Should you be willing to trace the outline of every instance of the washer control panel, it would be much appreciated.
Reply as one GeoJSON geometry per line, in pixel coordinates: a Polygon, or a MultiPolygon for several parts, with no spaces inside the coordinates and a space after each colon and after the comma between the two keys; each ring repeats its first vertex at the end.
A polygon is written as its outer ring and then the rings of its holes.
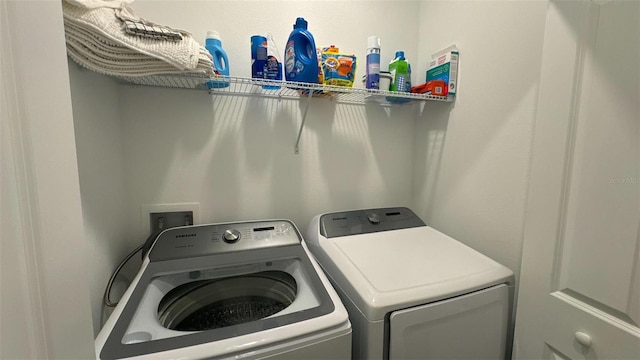
{"type": "Polygon", "coordinates": [[[423,226],[427,226],[414,212],[405,207],[396,207],[392,208],[381,208],[349,211],[324,214],[320,218],[320,232],[324,237],[328,238],[361,234],[402,229],[423,226]]]}
{"type": "Polygon", "coordinates": [[[149,253],[150,261],[157,261],[192,257],[272,247],[301,244],[301,237],[295,225],[290,220],[276,220],[272,221],[261,221],[203,225],[178,227],[165,230],[157,237],[149,253]]]}

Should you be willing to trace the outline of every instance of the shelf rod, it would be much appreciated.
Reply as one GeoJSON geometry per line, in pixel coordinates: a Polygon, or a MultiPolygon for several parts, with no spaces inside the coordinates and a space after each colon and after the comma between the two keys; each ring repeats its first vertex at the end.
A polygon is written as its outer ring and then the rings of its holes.
{"type": "Polygon", "coordinates": [[[307,113],[313,92],[313,90],[308,90],[308,94],[307,101],[305,107],[303,111],[302,118],[295,145],[294,150],[294,154],[299,154],[299,145],[301,137],[302,130],[303,130],[306,119],[307,113]]]}

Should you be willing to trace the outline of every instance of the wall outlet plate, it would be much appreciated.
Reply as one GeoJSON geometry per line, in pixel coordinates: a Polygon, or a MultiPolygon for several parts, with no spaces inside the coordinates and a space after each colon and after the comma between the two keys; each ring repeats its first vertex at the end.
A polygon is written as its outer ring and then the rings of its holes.
{"type": "MultiPolygon", "coordinates": [[[[169,222],[168,224],[174,226],[182,223],[182,219],[184,219],[184,215],[191,211],[192,215],[192,224],[200,224],[200,203],[169,203],[167,204],[145,204],[141,205],[141,225],[144,236],[149,236],[152,232],[151,219],[155,219],[156,224],[160,213],[173,213],[168,215],[169,217],[165,216],[165,220],[169,222]]],[[[172,226],[164,226],[166,228],[172,226]]]]}
{"type": "Polygon", "coordinates": [[[193,213],[190,209],[189,211],[176,211],[168,212],[150,213],[150,231],[158,233],[166,229],[174,227],[183,226],[193,225],[193,213]]]}

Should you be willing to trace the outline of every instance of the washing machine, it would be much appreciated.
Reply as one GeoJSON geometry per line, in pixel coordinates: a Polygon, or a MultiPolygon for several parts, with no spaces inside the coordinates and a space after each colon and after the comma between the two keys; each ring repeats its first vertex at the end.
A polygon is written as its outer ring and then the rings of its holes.
{"type": "Polygon", "coordinates": [[[429,226],[408,208],[381,208],[321,214],[313,218],[305,236],[310,249],[338,292],[348,310],[353,329],[353,359],[504,359],[509,357],[512,334],[514,275],[508,268],[429,226]]]}
{"type": "Polygon", "coordinates": [[[296,226],[288,220],[268,220],[182,227],[165,230],[158,236],[148,252],[138,273],[95,340],[96,356],[101,359],[135,358],[140,359],[217,359],[221,358],[266,359],[349,359],[351,355],[351,327],[346,310],[335,291],[310,254],[296,226]]]}

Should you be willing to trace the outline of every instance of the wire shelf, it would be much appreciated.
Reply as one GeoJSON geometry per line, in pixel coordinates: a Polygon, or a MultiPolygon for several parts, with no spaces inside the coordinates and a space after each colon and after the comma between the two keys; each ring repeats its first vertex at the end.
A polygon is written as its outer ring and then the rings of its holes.
{"type": "Polygon", "coordinates": [[[294,153],[298,154],[302,131],[304,127],[311,98],[326,98],[339,103],[356,104],[376,103],[385,105],[409,103],[413,101],[428,101],[451,102],[453,98],[445,96],[435,96],[422,94],[353,88],[306,83],[237,77],[221,76],[210,77],[203,74],[190,73],[186,74],[172,74],[137,77],[118,77],[123,81],[139,85],[207,90],[214,96],[221,96],[228,95],[239,96],[262,97],[279,99],[300,100],[306,99],[294,148],[294,153]]]}
{"type": "Polygon", "coordinates": [[[237,77],[219,76],[212,77],[197,74],[179,75],[168,74],[140,77],[120,78],[123,80],[135,84],[149,86],[169,87],[208,90],[211,95],[254,96],[272,98],[297,100],[308,97],[311,91],[311,97],[318,98],[326,98],[340,103],[357,104],[375,103],[384,104],[400,104],[415,101],[439,101],[447,102],[453,100],[446,96],[437,96],[421,94],[345,87],[296,82],[237,77]],[[208,83],[214,87],[209,88],[208,83]]]}

